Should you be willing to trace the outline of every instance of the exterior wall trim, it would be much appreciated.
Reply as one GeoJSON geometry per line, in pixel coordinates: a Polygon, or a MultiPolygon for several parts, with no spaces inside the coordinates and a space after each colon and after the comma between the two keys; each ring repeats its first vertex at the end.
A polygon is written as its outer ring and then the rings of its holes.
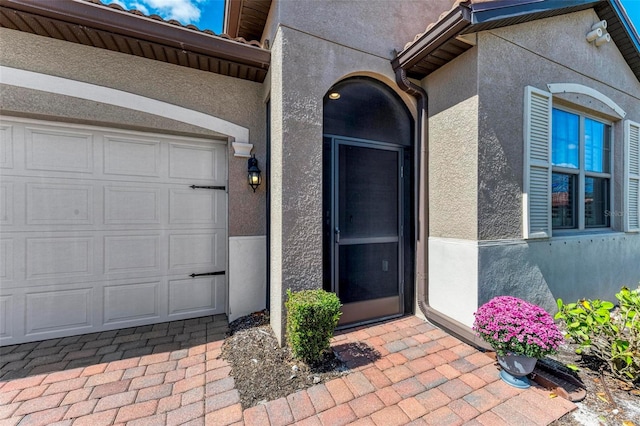
{"type": "Polygon", "coordinates": [[[241,142],[249,142],[249,129],[221,119],[217,117],[179,106],[116,89],[78,81],[30,71],[3,66],[0,66],[1,83],[9,85],[79,98],[139,111],[179,121],[223,134],[241,142]]]}
{"type": "Polygon", "coordinates": [[[267,260],[266,249],[267,235],[258,235],[256,236],[232,236],[228,238],[228,251],[229,255],[228,266],[228,308],[227,313],[229,321],[233,321],[241,317],[266,308],[267,296],[266,276],[267,270],[267,260]]]}
{"type": "Polygon", "coordinates": [[[598,100],[613,109],[620,118],[625,118],[626,112],[610,98],[595,89],[580,84],[570,83],[554,83],[552,84],[547,84],[549,92],[553,94],[560,93],[577,93],[586,95],[598,100]]]}

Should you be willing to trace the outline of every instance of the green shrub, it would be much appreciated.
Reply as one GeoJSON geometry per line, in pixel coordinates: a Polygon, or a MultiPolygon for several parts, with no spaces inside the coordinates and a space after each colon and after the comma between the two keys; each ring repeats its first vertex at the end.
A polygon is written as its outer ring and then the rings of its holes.
{"type": "Polygon", "coordinates": [[[330,341],[340,316],[340,301],[336,295],[322,290],[306,290],[298,292],[287,291],[288,299],[285,304],[287,312],[287,322],[286,326],[287,336],[287,341],[295,357],[311,364],[319,362],[322,358],[323,352],[329,348],[330,341]]]}
{"type": "Polygon", "coordinates": [[[558,298],[558,312],[555,317],[563,320],[566,324],[566,335],[579,345],[576,353],[593,356],[607,364],[611,372],[618,378],[630,383],[640,381],[640,287],[634,291],[624,287],[615,295],[619,302],[619,309],[615,310],[613,302],[597,300],[581,300],[575,303],[565,304],[558,298]]]}

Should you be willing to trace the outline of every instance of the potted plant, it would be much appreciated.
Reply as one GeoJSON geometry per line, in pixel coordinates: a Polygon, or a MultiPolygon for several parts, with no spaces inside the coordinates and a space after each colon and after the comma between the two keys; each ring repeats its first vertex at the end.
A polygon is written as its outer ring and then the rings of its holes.
{"type": "Polygon", "coordinates": [[[550,354],[556,353],[559,346],[563,341],[563,337],[550,314],[538,306],[515,297],[507,296],[497,296],[481,306],[474,314],[475,318],[473,329],[481,337],[492,346],[496,353],[498,361],[502,368],[500,375],[504,381],[516,387],[525,388],[529,387],[529,382],[526,375],[532,372],[538,359],[550,354]]]}

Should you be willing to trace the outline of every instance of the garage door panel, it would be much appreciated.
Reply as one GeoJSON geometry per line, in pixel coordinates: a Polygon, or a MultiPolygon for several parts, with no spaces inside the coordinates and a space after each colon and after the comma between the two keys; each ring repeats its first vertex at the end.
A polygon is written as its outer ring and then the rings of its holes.
{"type": "Polygon", "coordinates": [[[169,316],[183,315],[187,314],[194,315],[206,315],[215,312],[220,312],[226,299],[225,290],[226,281],[224,276],[212,276],[208,277],[200,277],[181,280],[173,280],[169,281],[169,316]]]}
{"type": "Polygon", "coordinates": [[[26,183],[27,205],[27,225],[55,225],[59,224],[74,225],[89,225],[94,223],[93,203],[94,193],[94,185],[86,185],[51,183],[26,183]]]}
{"type": "Polygon", "coordinates": [[[0,185],[0,225],[5,226],[10,226],[13,224],[14,212],[14,184],[11,182],[2,182],[0,185]]]}
{"type": "Polygon", "coordinates": [[[13,168],[13,126],[7,125],[0,125],[0,168],[5,168],[9,169],[13,168]]]}
{"type": "Polygon", "coordinates": [[[169,271],[171,274],[182,273],[196,273],[220,271],[225,269],[226,265],[226,233],[223,231],[214,231],[214,232],[203,234],[173,234],[169,236],[169,271]],[[203,272],[203,268],[208,270],[203,272]]]}
{"type": "Polygon", "coordinates": [[[94,273],[93,269],[94,265],[93,259],[94,237],[57,237],[53,238],[26,238],[26,253],[27,263],[26,275],[27,279],[47,278],[85,275],[90,275],[94,273]]]}
{"type": "Polygon", "coordinates": [[[224,191],[207,189],[171,189],[169,195],[170,210],[169,215],[169,224],[208,224],[221,228],[225,226],[226,218],[224,212],[226,195],[224,191]]]}
{"type": "Polygon", "coordinates": [[[12,337],[13,333],[13,296],[8,295],[6,296],[0,296],[0,339],[8,339],[12,337]]]}
{"type": "Polygon", "coordinates": [[[158,274],[161,272],[160,256],[160,237],[157,235],[128,235],[124,236],[105,236],[104,241],[105,248],[104,252],[105,266],[105,273],[115,273],[148,272],[158,274]]]}
{"type": "Polygon", "coordinates": [[[169,143],[169,177],[176,179],[191,179],[212,181],[222,183],[226,180],[225,165],[226,149],[220,145],[211,145],[210,146],[169,143]]]}
{"type": "Polygon", "coordinates": [[[33,170],[55,171],[84,173],[92,173],[94,169],[93,146],[93,135],[90,133],[52,130],[44,128],[27,128],[25,133],[26,161],[26,169],[33,170]]]}
{"type": "Polygon", "coordinates": [[[159,280],[155,282],[133,282],[125,284],[106,286],[104,290],[104,324],[124,323],[144,319],[150,320],[160,318],[160,290],[161,284],[159,280]]]}
{"type": "Polygon", "coordinates": [[[160,177],[161,163],[160,153],[161,145],[159,141],[155,140],[128,139],[110,136],[105,136],[103,144],[104,148],[104,173],[114,175],[160,177]]]}
{"type": "Polygon", "coordinates": [[[14,255],[14,251],[13,249],[14,243],[13,239],[6,238],[0,240],[0,281],[5,283],[13,280],[14,255]]]}
{"type": "Polygon", "coordinates": [[[161,223],[161,198],[162,192],[161,188],[155,187],[135,187],[113,186],[105,186],[104,191],[105,206],[104,211],[105,218],[104,219],[106,225],[130,224],[139,225],[141,224],[154,225],[161,223]]]}
{"type": "Polygon", "coordinates": [[[79,331],[84,328],[89,328],[93,326],[91,311],[93,291],[91,287],[71,290],[60,290],[29,293],[25,294],[26,310],[26,336],[58,331],[79,331]]]}

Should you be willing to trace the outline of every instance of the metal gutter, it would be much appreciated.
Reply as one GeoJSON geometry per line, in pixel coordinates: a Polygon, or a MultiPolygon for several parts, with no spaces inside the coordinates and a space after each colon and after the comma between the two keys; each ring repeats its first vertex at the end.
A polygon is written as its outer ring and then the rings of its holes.
{"type": "Polygon", "coordinates": [[[178,49],[210,56],[249,66],[267,70],[270,63],[270,51],[231,40],[163,22],[83,1],[15,0],[0,0],[0,6],[45,17],[88,27],[167,46],[178,49]]]}

